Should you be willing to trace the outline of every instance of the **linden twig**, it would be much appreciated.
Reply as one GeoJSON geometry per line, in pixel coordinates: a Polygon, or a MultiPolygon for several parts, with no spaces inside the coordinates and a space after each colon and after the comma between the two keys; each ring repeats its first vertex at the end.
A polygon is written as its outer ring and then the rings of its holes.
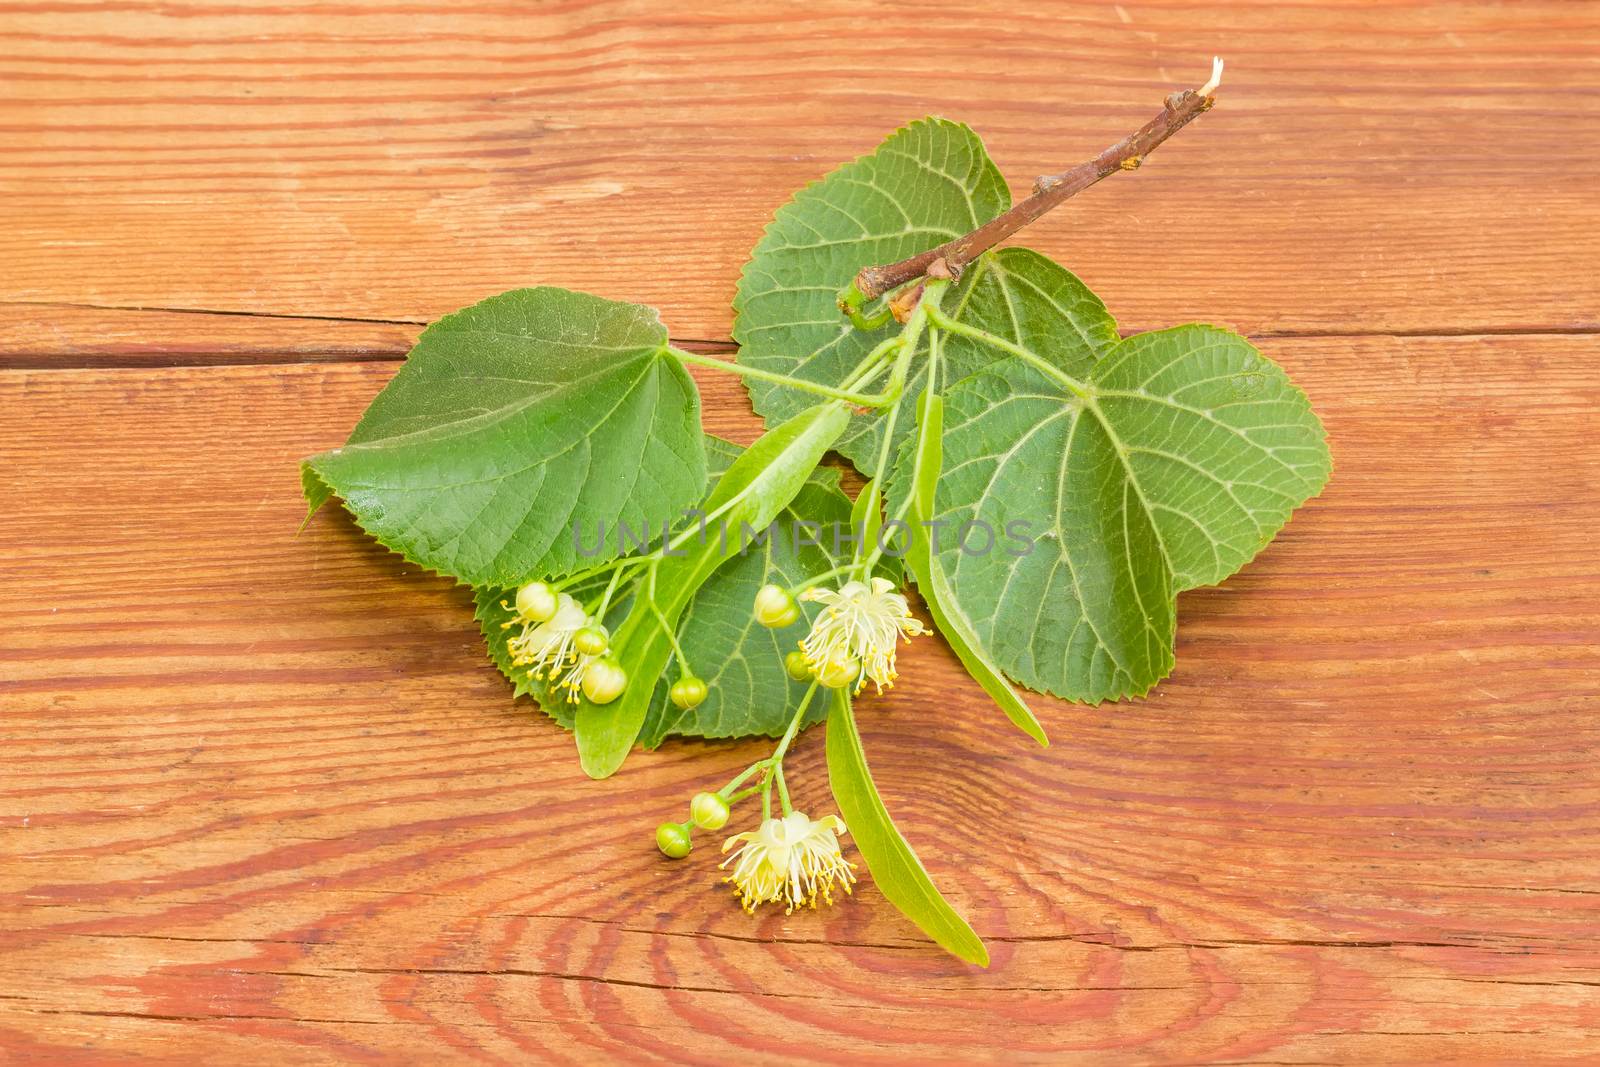
{"type": "Polygon", "coordinates": [[[1215,104],[1212,94],[1220,85],[1223,63],[1216,58],[1210,79],[1198,89],[1175,92],[1166,98],[1161,112],[1137,131],[1114,144],[1090,160],[1062,172],[1037,178],[1033,195],[965,235],[898,262],[864,268],[840,295],[839,306],[855,322],[864,304],[909,281],[926,275],[931,265],[942,258],[955,274],[984,252],[1069,199],[1112,174],[1138,169],[1145,156],[1215,104]]]}

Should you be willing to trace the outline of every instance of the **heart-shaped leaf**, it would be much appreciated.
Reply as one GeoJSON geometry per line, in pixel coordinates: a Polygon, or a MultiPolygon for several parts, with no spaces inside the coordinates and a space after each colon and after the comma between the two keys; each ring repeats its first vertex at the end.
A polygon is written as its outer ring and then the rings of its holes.
{"type": "MultiPolygon", "coordinates": [[[[740,343],[739,363],[829,385],[837,385],[889,331],[864,332],[854,329],[836,306],[837,292],[864,266],[900,259],[966,233],[1010,207],[1009,190],[976,134],[965,125],[929,117],[892,133],[875,151],[841,167],[801,191],[775,215],[743,271],[734,302],[736,314],[733,336],[740,343]]],[[[747,382],[755,409],[773,426],[814,403],[814,398],[789,387],[751,380],[747,382]]],[[[878,452],[879,413],[856,416],[836,447],[866,473],[878,452]]],[[[897,422],[897,439],[910,431],[912,410],[922,382],[921,360],[914,360],[897,422]]],[[[964,365],[960,353],[952,356],[953,380],[978,368],[964,365]]]]}
{"type": "Polygon", "coordinates": [[[1331,468],[1322,428],[1303,393],[1241,336],[1197,324],[1144,334],[1105,347],[1098,303],[1071,274],[1038,255],[1011,251],[988,262],[960,310],[960,322],[1001,340],[960,339],[1006,356],[952,387],[945,395],[943,465],[934,511],[942,526],[936,556],[978,638],[1007,675],[1033,688],[1088,702],[1142,694],[1172,669],[1176,593],[1225,579],[1270,541],[1296,507],[1321,490],[1331,468]]]}
{"type": "Polygon", "coordinates": [[[509,291],[439,320],[424,332],[401,370],[372,403],[344,446],[305,460],[304,485],[313,509],[335,493],[365,530],[419,565],[473,584],[507,586],[593,564],[603,556],[581,557],[575,542],[604,541],[606,556],[617,552],[619,523],[641,533],[675,519],[704,492],[705,472],[697,390],[679,362],[667,353],[667,335],[653,309],[550,287],[509,291]]]}

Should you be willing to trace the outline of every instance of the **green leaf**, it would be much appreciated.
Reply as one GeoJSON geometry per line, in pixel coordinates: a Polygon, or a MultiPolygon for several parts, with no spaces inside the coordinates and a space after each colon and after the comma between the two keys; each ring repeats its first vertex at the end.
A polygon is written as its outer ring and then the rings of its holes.
{"type": "MultiPolygon", "coordinates": [[[[673,520],[704,491],[705,473],[697,390],[680,364],[667,353],[667,336],[654,310],[551,287],[510,291],[448,316],[426,329],[402,368],[369,407],[345,446],[307,459],[303,476],[311,505],[336,492],[365,531],[418,564],[476,585],[511,586],[532,577],[563,574],[601,559],[578,555],[573,531],[591,540],[623,523],[636,532],[673,520]]],[[[607,536],[605,554],[614,556],[619,537],[607,536]]]]}
{"type": "MultiPolygon", "coordinates": [[[[776,214],[743,271],[734,302],[736,314],[733,336],[740,343],[739,361],[745,365],[831,385],[837,385],[887,333],[857,331],[844,319],[836,303],[837,292],[864,266],[897,260],[964,234],[1010,207],[1009,190],[976,134],[966,126],[939,119],[923,119],[896,131],[871,153],[841,167],[801,191],[776,214]]],[[[780,385],[747,380],[754,407],[772,426],[812,404],[808,394],[780,385]]],[[[868,474],[878,451],[878,414],[857,416],[837,448],[868,474]]],[[[914,359],[896,435],[907,434],[923,375],[921,359],[914,359]]],[[[975,370],[994,356],[980,352],[980,363],[968,366],[959,352],[951,357],[953,380],[975,370]]]]}
{"type": "Polygon", "coordinates": [[[1046,733],[1029,708],[985,651],[972,620],[966,615],[945,574],[940,559],[932,554],[927,524],[934,516],[935,491],[942,469],[943,407],[941,396],[924,390],[918,409],[918,436],[907,445],[916,448],[905,461],[912,464],[910,478],[911,498],[908,517],[914,535],[905,561],[933,618],[936,632],[942,635],[970,675],[1018,727],[1047,747],[1049,743],[1046,733]]]}
{"type": "Polygon", "coordinates": [[[986,948],[967,922],[943,898],[918,858],[893,823],[871,777],[847,692],[842,689],[833,691],[833,704],[826,732],[826,751],[831,789],[854,842],[879,889],[890,902],[947,951],[969,963],[987,967],[990,960],[986,948]]]}
{"type": "Polygon", "coordinates": [[[671,642],[663,624],[676,628],[689,601],[710,575],[738,549],[738,533],[746,523],[752,530],[767,527],[794,498],[821,459],[843,431],[849,417],[843,403],[831,401],[813,407],[767,433],[735,460],[702,505],[708,515],[719,515],[731,535],[726,539],[713,535],[687,542],[684,556],[663,559],[655,569],[653,584],[642,587],[628,616],[612,637],[629,679],[649,679],[649,684],[628,686],[621,697],[606,706],[580,702],[574,723],[581,764],[590,776],[603,779],[618,770],[644,727],[658,680],[672,657],[671,642]],[[659,614],[644,601],[652,594],[659,614]]]}
{"type": "MultiPolygon", "coordinates": [[[[964,278],[966,285],[957,302],[945,302],[951,317],[1013,340],[1023,336],[1049,338],[1051,362],[1065,371],[1081,376],[1121,342],[1115,320],[1101,300],[1074,275],[1043,255],[1025,248],[1011,247],[984,253],[968,269],[964,278]]],[[[946,335],[942,340],[941,380],[953,384],[1006,355],[990,346],[960,335],[946,335]]]]}
{"type": "Polygon", "coordinates": [[[974,287],[960,320],[1022,346],[1037,358],[1006,357],[949,389],[945,399],[944,468],[933,512],[944,525],[937,558],[976,637],[1007,675],[1032,688],[1091,702],[1143,694],[1172,667],[1177,592],[1228,577],[1271,540],[1295,508],[1321,490],[1331,468],[1323,431],[1304,394],[1243,338],[1198,324],[1135,336],[1103,350],[1081,312],[1098,304],[1070,274],[1042,257],[1005,256],[974,287]],[[970,522],[996,534],[992,551],[962,550],[959,533],[970,522]],[[1005,535],[1021,528],[1032,541],[1031,551],[1017,559],[1021,541],[1005,535]]]}

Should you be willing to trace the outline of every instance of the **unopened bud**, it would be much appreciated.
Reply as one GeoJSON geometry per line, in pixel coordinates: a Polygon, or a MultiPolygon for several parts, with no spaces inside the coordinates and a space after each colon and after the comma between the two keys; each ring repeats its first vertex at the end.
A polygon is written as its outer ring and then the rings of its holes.
{"type": "Polygon", "coordinates": [[[669,689],[669,697],[674,706],[682,710],[690,710],[701,704],[707,698],[708,688],[704,681],[691,675],[687,675],[678,679],[669,689]]]}
{"type": "Polygon", "coordinates": [[[848,686],[859,678],[861,667],[859,660],[846,657],[831,657],[823,663],[816,673],[816,679],[823,686],[832,689],[839,689],[848,686]]]}
{"type": "Polygon", "coordinates": [[[691,799],[691,819],[696,826],[708,830],[717,830],[726,825],[730,814],[727,802],[719,795],[707,792],[699,792],[691,799]]]}
{"type": "Polygon", "coordinates": [[[559,605],[557,594],[543,581],[536,581],[523,586],[517,591],[515,603],[517,614],[526,620],[536,623],[547,621],[555,615],[559,605]]]}
{"type": "Polygon", "coordinates": [[[656,843],[659,850],[667,857],[677,859],[685,858],[692,851],[692,839],[689,831],[683,824],[666,822],[659,825],[656,831],[656,843]]]}
{"type": "Polygon", "coordinates": [[[573,648],[580,654],[590,656],[596,656],[604,654],[609,646],[609,637],[604,627],[597,624],[584,627],[577,631],[573,638],[573,648]]]}
{"type": "Polygon", "coordinates": [[[774,629],[787,627],[799,619],[799,610],[794,600],[786,590],[774,584],[766,584],[758,591],[754,604],[754,613],[757,620],[763,626],[774,629]]]}
{"type": "Polygon", "coordinates": [[[796,681],[809,681],[812,676],[811,667],[803,652],[796,650],[789,653],[785,656],[784,663],[785,670],[789,677],[796,681]]]}
{"type": "Polygon", "coordinates": [[[591,662],[585,670],[581,680],[582,692],[594,704],[606,704],[616,699],[623,693],[628,681],[627,673],[616,660],[608,657],[591,662]]]}

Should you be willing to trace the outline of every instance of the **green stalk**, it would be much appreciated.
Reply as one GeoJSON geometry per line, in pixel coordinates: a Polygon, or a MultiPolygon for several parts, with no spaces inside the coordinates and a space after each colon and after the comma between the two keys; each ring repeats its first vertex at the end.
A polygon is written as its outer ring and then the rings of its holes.
{"type": "Polygon", "coordinates": [[[1065,374],[1058,368],[1029,349],[992,333],[969,325],[944,315],[942,311],[935,308],[930,311],[930,316],[935,325],[948,332],[966,337],[1022,359],[1079,397],[1088,400],[1092,393],[1087,385],[1065,374]]]}
{"type": "Polygon", "coordinates": [[[788,589],[791,596],[798,598],[799,594],[830,579],[850,572],[855,569],[856,564],[852,562],[809,577],[788,589]]]}
{"type": "Polygon", "coordinates": [[[705,366],[744,377],[776,384],[808,392],[831,399],[842,400],[855,405],[875,408],[884,406],[886,402],[882,396],[849,391],[777,373],[718,359],[669,346],[667,351],[682,362],[705,366]]]}
{"type": "MultiPolygon", "coordinates": [[[[927,380],[924,397],[937,395],[937,384],[941,351],[941,336],[937,328],[930,326],[928,333],[929,347],[927,369],[927,380]]],[[[874,547],[862,567],[863,576],[870,576],[872,570],[884,553],[881,543],[874,547]]],[[[913,498],[908,493],[890,521],[903,522],[910,511],[913,498]]],[[[915,456],[912,481],[913,486],[917,483],[917,472],[920,467],[921,449],[918,449],[915,456]]]]}
{"type": "Polygon", "coordinates": [[[649,606],[659,621],[672,649],[678,664],[680,676],[688,676],[693,674],[689,661],[682,649],[673,628],[655,602],[652,589],[648,601],[649,606]]]}
{"type": "MultiPolygon", "coordinates": [[[[903,386],[910,360],[931,317],[937,313],[938,305],[949,285],[948,280],[931,280],[926,283],[922,296],[900,336],[902,345],[890,386],[903,386]]],[[[882,440],[873,478],[877,485],[884,486],[894,440],[894,433],[900,406],[896,403],[887,413],[882,431],[882,440]]],[[[874,549],[869,560],[861,556],[861,546],[857,546],[855,554],[861,580],[866,581],[870,576],[871,568],[882,555],[881,547],[874,549]]]]}
{"type": "Polygon", "coordinates": [[[718,795],[728,799],[738,787],[759,771],[768,765],[769,760],[763,759],[753,763],[718,791],[718,795]]]}

